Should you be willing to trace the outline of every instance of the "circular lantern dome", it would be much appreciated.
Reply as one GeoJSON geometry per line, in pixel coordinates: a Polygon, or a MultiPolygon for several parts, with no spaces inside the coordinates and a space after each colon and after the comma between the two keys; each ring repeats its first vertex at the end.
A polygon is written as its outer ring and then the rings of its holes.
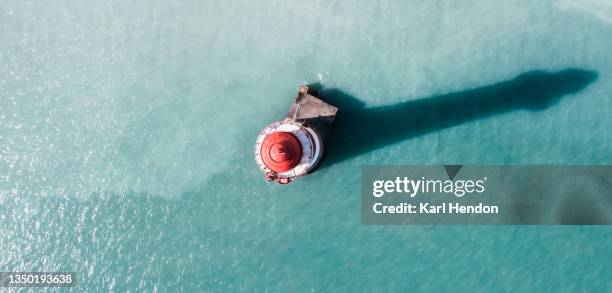
{"type": "Polygon", "coordinates": [[[275,172],[285,172],[295,167],[300,161],[302,155],[302,151],[300,143],[294,135],[288,132],[282,132],[274,132],[265,137],[262,143],[260,152],[262,160],[266,167],[275,172]]]}

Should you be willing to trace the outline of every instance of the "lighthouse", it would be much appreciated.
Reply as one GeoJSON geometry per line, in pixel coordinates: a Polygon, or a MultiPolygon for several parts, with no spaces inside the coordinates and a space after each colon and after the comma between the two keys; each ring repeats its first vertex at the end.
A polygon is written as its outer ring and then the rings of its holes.
{"type": "Polygon", "coordinates": [[[290,108],[286,117],[265,127],[258,135],[254,149],[255,158],[259,168],[263,171],[268,182],[277,182],[281,184],[288,184],[297,178],[311,173],[321,161],[324,151],[325,140],[330,131],[337,112],[337,108],[321,100],[319,94],[304,84],[299,90],[298,94],[290,108]]]}

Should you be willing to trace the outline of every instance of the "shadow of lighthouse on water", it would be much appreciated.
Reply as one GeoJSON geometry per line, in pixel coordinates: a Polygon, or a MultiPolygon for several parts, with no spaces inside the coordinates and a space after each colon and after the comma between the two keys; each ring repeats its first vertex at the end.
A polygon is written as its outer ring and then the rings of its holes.
{"type": "Polygon", "coordinates": [[[464,91],[377,107],[365,107],[365,103],[339,89],[325,89],[319,84],[312,84],[311,87],[321,92],[322,99],[339,109],[332,132],[328,140],[325,157],[320,169],[388,145],[467,122],[513,111],[542,111],[559,101],[563,96],[574,94],[582,90],[597,79],[598,72],[571,68],[556,72],[538,71],[526,72],[510,80],[464,91]]]}

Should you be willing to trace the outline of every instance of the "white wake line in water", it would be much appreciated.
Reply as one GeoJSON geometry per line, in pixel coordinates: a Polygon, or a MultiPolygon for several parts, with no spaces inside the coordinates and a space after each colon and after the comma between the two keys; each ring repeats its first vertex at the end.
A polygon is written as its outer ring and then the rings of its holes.
{"type": "Polygon", "coordinates": [[[603,21],[612,24],[612,1],[608,0],[559,0],[556,4],[560,9],[565,10],[576,10],[588,13],[593,15],[603,21]]]}

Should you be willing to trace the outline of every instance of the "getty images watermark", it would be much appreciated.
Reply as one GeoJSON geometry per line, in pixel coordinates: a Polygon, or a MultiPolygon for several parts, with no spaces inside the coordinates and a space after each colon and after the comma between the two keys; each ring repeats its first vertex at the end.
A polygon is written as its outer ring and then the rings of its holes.
{"type": "MultiPolygon", "coordinates": [[[[426,179],[422,177],[418,179],[411,179],[408,177],[396,177],[395,180],[375,180],[372,184],[372,197],[380,198],[387,194],[404,194],[412,199],[419,194],[446,195],[453,195],[456,197],[462,197],[468,194],[482,194],[485,190],[485,185],[487,177],[475,180],[426,179]]],[[[489,213],[499,213],[499,207],[496,205],[483,205],[481,202],[476,205],[463,205],[458,202],[445,202],[436,205],[429,202],[410,203],[404,202],[398,205],[384,205],[381,201],[373,204],[372,209],[375,214],[393,213],[422,214],[468,213],[472,214],[489,213]]]]}
{"type": "Polygon", "coordinates": [[[390,225],[405,224],[612,224],[612,187],[603,178],[612,178],[612,166],[456,166],[366,166],[362,167],[361,203],[361,218],[363,224],[390,225]]]}

